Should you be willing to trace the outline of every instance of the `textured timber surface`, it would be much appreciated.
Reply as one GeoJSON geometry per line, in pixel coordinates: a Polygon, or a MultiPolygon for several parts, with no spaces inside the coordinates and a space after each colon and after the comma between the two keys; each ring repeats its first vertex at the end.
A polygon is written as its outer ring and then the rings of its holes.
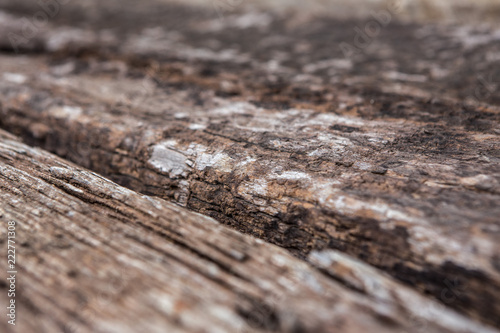
{"type": "MultiPolygon", "coordinates": [[[[498,92],[500,52],[500,31],[486,27],[404,24],[393,21],[358,52],[346,58],[339,44],[355,45],[355,26],[363,27],[366,22],[296,14],[256,11],[232,12],[221,18],[212,10],[174,6],[155,1],[140,3],[108,1],[99,9],[68,4],[29,40],[15,45],[20,53],[15,55],[9,33],[22,34],[23,18],[37,12],[24,1],[4,1],[6,12],[0,18],[0,102],[0,126],[22,137],[28,144],[40,146],[135,191],[173,201],[190,210],[205,214],[235,229],[283,247],[300,258],[318,263],[330,260],[313,254],[335,249],[385,271],[421,293],[484,323],[500,327],[500,96],[498,92]]],[[[322,268],[323,272],[333,271],[329,264],[322,268]]]]}
{"type": "MultiPolygon", "coordinates": [[[[231,332],[339,332],[375,331],[380,332],[418,332],[424,328],[427,332],[494,332],[457,314],[390,279],[376,270],[335,251],[311,254],[311,262],[326,274],[290,255],[284,250],[229,229],[210,218],[190,212],[173,204],[133,192],[43,151],[26,146],[0,130],[0,220],[17,221],[18,263],[18,313],[22,313],[14,330],[1,321],[2,332],[231,332]]],[[[0,265],[3,275],[7,268],[2,260],[0,265]]],[[[0,301],[7,293],[1,292],[0,301]]]]}

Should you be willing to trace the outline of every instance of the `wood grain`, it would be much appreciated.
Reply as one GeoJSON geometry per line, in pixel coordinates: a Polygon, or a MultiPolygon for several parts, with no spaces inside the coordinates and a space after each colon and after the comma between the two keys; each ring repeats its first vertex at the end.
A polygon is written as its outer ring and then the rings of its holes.
{"type": "MultiPolygon", "coordinates": [[[[326,271],[328,263],[343,262],[351,270],[330,268],[331,276],[341,277],[358,288],[349,288],[276,247],[224,227],[214,220],[188,211],[165,201],[141,195],[38,149],[32,149],[0,131],[0,154],[1,242],[4,249],[7,221],[16,221],[18,268],[18,321],[14,331],[2,321],[2,332],[135,332],[147,330],[153,332],[264,332],[269,331],[292,332],[324,332],[372,330],[391,332],[417,332],[424,326],[430,332],[493,332],[427,299],[376,271],[341,254],[316,254],[312,260],[326,271]],[[364,282],[352,274],[364,270],[373,270],[364,282]],[[378,287],[370,291],[374,281],[378,287]]],[[[2,282],[0,299],[6,299],[6,285],[2,282]]],[[[0,264],[2,277],[6,269],[3,259],[0,264]]]]}
{"type": "MultiPolygon", "coordinates": [[[[131,4],[120,6],[111,0],[102,11],[78,11],[78,5],[69,5],[20,50],[25,54],[13,56],[4,32],[0,85],[0,126],[22,137],[28,144],[37,145],[138,192],[167,199],[215,219],[238,230],[285,248],[305,261],[315,252],[338,250],[384,271],[420,292],[485,323],[500,327],[500,218],[500,139],[500,101],[496,85],[500,73],[495,55],[500,45],[493,30],[441,25],[424,26],[394,22],[358,54],[346,59],[338,44],[355,42],[354,28],[365,21],[339,21],[326,17],[297,17],[262,12],[238,13],[221,20],[210,11],[151,2],[150,7],[131,4]]],[[[9,32],[22,30],[20,18],[34,9],[11,3],[9,16],[2,19],[9,32]]]]}

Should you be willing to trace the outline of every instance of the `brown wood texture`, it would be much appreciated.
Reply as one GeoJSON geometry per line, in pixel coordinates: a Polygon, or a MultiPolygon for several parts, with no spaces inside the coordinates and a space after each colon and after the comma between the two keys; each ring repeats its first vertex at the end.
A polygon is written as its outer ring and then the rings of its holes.
{"type": "MultiPolygon", "coordinates": [[[[418,332],[423,329],[429,332],[495,332],[451,311],[393,280],[375,269],[335,251],[311,254],[311,262],[327,275],[277,247],[231,230],[212,219],[189,211],[165,201],[136,193],[41,150],[24,145],[8,134],[0,132],[0,188],[2,235],[6,234],[6,221],[17,221],[16,233],[18,264],[18,320],[15,329],[1,321],[2,332],[177,332],[304,332],[358,332],[365,330],[392,332],[418,332]]],[[[7,269],[3,260],[0,264],[2,277],[7,269]]],[[[0,301],[7,295],[1,292],[0,301]]]]}
{"type": "Polygon", "coordinates": [[[394,20],[355,54],[346,58],[339,46],[344,43],[356,45],[355,27],[363,27],[368,21],[338,20],[331,17],[256,11],[231,13],[220,18],[212,10],[168,5],[155,1],[139,4],[109,1],[99,10],[82,10],[77,4],[68,4],[27,42],[15,44],[21,54],[15,54],[8,36],[22,35],[24,17],[30,17],[36,10],[22,2],[5,1],[9,14],[2,16],[0,39],[0,99],[0,126],[22,137],[28,144],[40,146],[133,190],[165,199],[213,218],[237,230],[281,246],[299,258],[318,264],[327,275],[342,260],[327,251],[340,251],[384,271],[418,291],[483,323],[500,327],[500,149],[499,42],[498,31],[484,27],[406,24],[394,20]]]}

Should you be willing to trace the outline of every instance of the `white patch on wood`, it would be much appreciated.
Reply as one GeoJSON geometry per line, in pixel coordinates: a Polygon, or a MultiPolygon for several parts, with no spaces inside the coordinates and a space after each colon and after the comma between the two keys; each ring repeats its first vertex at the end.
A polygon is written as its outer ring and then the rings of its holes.
{"type": "Polygon", "coordinates": [[[466,50],[473,49],[483,45],[486,45],[500,40],[500,29],[494,30],[488,33],[479,33],[475,32],[472,26],[462,26],[455,29],[453,34],[456,40],[463,44],[466,50]]]}
{"type": "Polygon", "coordinates": [[[56,118],[67,119],[72,119],[76,118],[81,115],[83,111],[82,108],[78,107],[70,106],[63,106],[61,107],[54,107],[50,109],[49,110],[49,114],[54,117],[56,118]]]}
{"type": "Polygon", "coordinates": [[[239,195],[247,201],[261,207],[259,208],[264,212],[271,215],[275,215],[279,213],[279,210],[274,207],[276,204],[271,200],[262,198],[265,197],[272,196],[273,194],[268,188],[268,184],[267,180],[263,179],[254,179],[254,180],[242,182],[237,189],[238,196],[239,195]]]}
{"type": "Polygon", "coordinates": [[[330,198],[326,201],[327,204],[342,214],[350,216],[366,216],[368,210],[373,213],[375,218],[385,222],[389,220],[405,221],[416,225],[422,223],[421,219],[409,215],[404,212],[394,209],[384,203],[379,201],[375,202],[370,202],[359,200],[355,198],[341,195],[341,196],[330,198]]]}
{"type": "Polygon", "coordinates": [[[4,73],[3,75],[3,79],[9,82],[19,84],[23,84],[27,81],[27,77],[24,75],[16,73],[4,73]]]}
{"type": "Polygon", "coordinates": [[[369,122],[359,118],[351,117],[346,117],[333,114],[329,113],[321,113],[312,119],[307,122],[307,125],[319,125],[328,126],[336,124],[341,124],[350,126],[354,125],[355,126],[366,126],[374,122],[369,122]]]}
{"type": "Polygon", "coordinates": [[[319,179],[313,183],[312,190],[317,201],[319,204],[324,205],[328,198],[339,191],[335,186],[341,185],[341,182],[335,180],[319,179]]]}
{"type": "Polygon", "coordinates": [[[423,75],[419,75],[402,73],[394,71],[391,71],[384,75],[387,79],[399,81],[413,82],[418,83],[423,83],[427,81],[428,80],[427,76],[423,75]]]}
{"type": "Polygon", "coordinates": [[[483,190],[487,190],[492,189],[498,186],[498,183],[494,177],[487,175],[481,174],[471,177],[462,178],[461,177],[460,182],[463,186],[477,188],[483,190]]]}
{"type": "Polygon", "coordinates": [[[201,154],[207,151],[208,148],[206,146],[194,143],[191,143],[185,151],[184,150],[185,154],[191,157],[195,158],[201,154]]]}
{"type": "MultiPolygon", "coordinates": [[[[311,140],[311,143],[315,143],[319,141],[322,147],[328,147],[328,149],[323,148],[322,150],[327,150],[328,152],[339,153],[344,152],[346,147],[352,145],[352,141],[347,138],[332,135],[328,133],[322,133],[317,135],[316,139],[311,140]]],[[[314,154],[310,153],[309,157],[310,156],[314,156],[314,154]]]]}
{"type": "Polygon", "coordinates": [[[228,116],[226,115],[242,114],[255,111],[256,107],[251,104],[244,102],[240,102],[236,103],[233,103],[213,110],[210,112],[219,115],[228,116]]]}
{"type": "Polygon", "coordinates": [[[208,167],[217,167],[217,171],[228,172],[232,171],[233,167],[232,163],[233,159],[226,154],[221,152],[216,153],[212,154],[207,153],[203,153],[196,158],[196,168],[201,171],[205,170],[208,167]]]}
{"type": "MultiPolygon", "coordinates": [[[[220,320],[223,323],[231,323],[231,324],[237,332],[242,331],[246,331],[246,325],[240,317],[236,313],[229,310],[228,307],[220,306],[211,306],[207,308],[209,314],[220,320]]],[[[207,328],[207,332],[213,333],[224,332],[226,331],[226,327],[218,327],[214,325],[213,327],[207,328]]],[[[194,321],[197,322],[196,318],[193,318],[194,321]]]]}
{"type": "Polygon", "coordinates": [[[384,281],[380,281],[380,272],[376,269],[360,261],[337,251],[331,250],[325,251],[313,251],[308,258],[314,263],[322,268],[344,268],[340,274],[343,279],[347,279],[352,285],[368,294],[368,295],[376,297],[378,300],[389,301],[392,295],[386,288],[384,281]]]}
{"type": "Polygon", "coordinates": [[[313,151],[309,153],[308,152],[308,156],[313,157],[320,157],[328,154],[330,151],[326,149],[317,149],[313,151]]]}
{"type": "Polygon", "coordinates": [[[189,114],[182,112],[177,112],[179,113],[175,113],[174,116],[176,119],[180,119],[189,117],[189,114]]]}
{"type": "Polygon", "coordinates": [[[371,164],[363,162],[356,162],[354,165],[354,167],[359,168],[357,169],[368,171],[368,170],[372,170],[373,166],[371,164]]]}
{"type": "Polygon", "coordinates": [[[246,29],[254,27],[255,28],[265,28],[271,23],[273,19],[271,15],[267,13],[263,12],[250,12],[239,15],[232,15],[227,17],[223,20],[219,19],[215,20],[212,20],[208,22],[204,22],[202,26],[204,30],[207,30],[213,32],[220,31],[226,29],[246,29]]]}
{"type": "Polygon", "coordinates": [[[325,60],[311,64],[305,65],[302,70],[308,73],[312,73],[316,72],[320,70],[337,69],[343,69],[348,70],[352,68],[353,64],[352,60],[348,59],[343,59],[339,58],[341,59],[333,59],[325,60]]]}
{"type": "Polygon", "coordinates": [[[163,147],[164,146],[170,148],[174,148],[178,146],[178,141],[175,139],[169,139],[162,142],[163,147]]]}
{"type": "Polygon", "coordinates": [[[257,159],[252,157],[246,157],[246,159],[242,161],[237,165],[240,167],[245,166],[252,163],[257,161],[257,159]]]}
{"type": "Polygon", "coordinates": [[[252,194],[257,194],[262,196],[266,196],[268,192],[267,190],[268,186],[267,180],[263,179],[256,179],[251,183],[246,185],[246,188],[252,192],[252,194]]]}
{"type": "Polygon", "coordinates": [[[186,162],[186,156],[176,151],[169,148],[169,143],[164,142],[154,146],[151,158],[148,162],[156,169],[162,172],[167,173],[171,176],[179,176],[184,174],[188,169],[186,162]]]}
{"type": "Polygon", "coordinates": [[[206,125],[202,124],[190,124],[189,127],[189,129],[194,130],[202,130],[206,129],[206,125]]]}
{"type": "Polygon", "coordinates": [[[300,171],[285,171],[280,174],[275,176],[275,178],[279,179],[296,180],[310,180],[311,178],[312,177],[308,174],[300,171]]]}

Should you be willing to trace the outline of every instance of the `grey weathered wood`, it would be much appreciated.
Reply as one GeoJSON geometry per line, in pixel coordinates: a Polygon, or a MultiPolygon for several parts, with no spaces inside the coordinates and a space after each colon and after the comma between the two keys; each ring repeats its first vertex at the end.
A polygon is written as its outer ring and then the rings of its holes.
{"type": "MultiPolygon", "coordinates": [[[[83,18],[69,7],[26,45],[25,51],[40,53],[24,56],[1,55],[0,71],[11,73],[0,78],[1,109],[0,126],[22,136],[28,143],[40,146],[135,190],[171,200],[240,230],[279,245],[306,259],[311,251],[337,249],[378,267],[414,287],[477,319],[498,326],[500,309],[500,229],[499,98],[494,81],[498,81],[497,40],[492,30],[466,27],[404,25],[393,21],[369,47],[350,59],[345,59],[338,44],[353,41],[352,29],[365,21],[334,21],[328,18],[303,18],[291,21],[281,15],[264,13],[247,28],[233,15],[221,21],[212,12],[166,7],[155,2],[156,13],[108,2],[113,14],[110,18],[86,11],[83,18]],[[492,92],[486,95],[481,78],[490,80],[492,92]],[[135,25],[131,28],[128,22],[133,17],[135,25]]],[[[11,4],[11,11],[17,15],[28,12],[11,4]]],[[[14,15],[5,22],[20,21],[14,15]]]]}
{"type": "MultiPolygon", "coordinates": [[[[0,130],[0,242],[5,249],[7,221],[16,221],[17,271],[17,324],[14,329],[1,320],[2,332],[262,332],[272,331],[289,332],[357,332],[364,330],[391,332],[480,332],[495,332],[455,313],[390,279],[374,269],[338,253],[315,253],[310,261],[343,283],[337,282],[279,248],[228,229],[214,220],[161,200],[138,194],[41,150],[28,147],[0,130]],[[340,258],[345,268],[334,267],[340,258]]],[[[3,305],[6,298],[5,285],[1,284],[0,300],[3,305]]],[[[6,269],[5,260],[0,260],[0,269],[3,282],[6,269]]]]}

